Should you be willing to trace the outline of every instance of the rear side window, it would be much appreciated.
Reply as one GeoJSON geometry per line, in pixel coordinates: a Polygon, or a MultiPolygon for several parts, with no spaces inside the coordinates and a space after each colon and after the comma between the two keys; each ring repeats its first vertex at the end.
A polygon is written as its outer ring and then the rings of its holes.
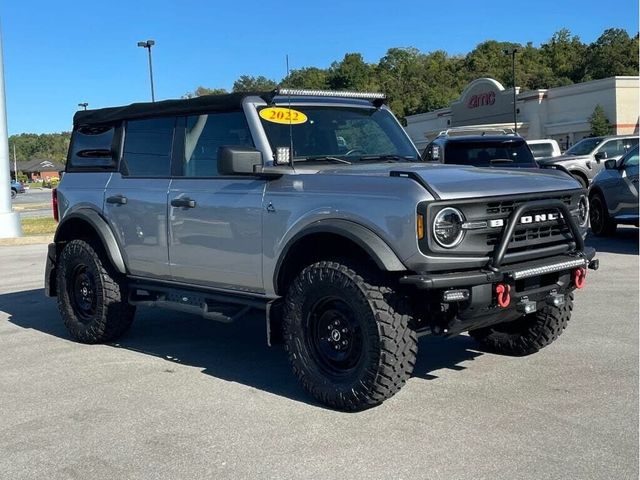
{"type": "Polygon", "coordinates": [[[539,144],[530,144],[529,146],[535,158],[551,157],[553,154],[553,145],[546,143],[541,143],[539,144]]]}
{"type": "Polygon", "coordinates": [[[488,141],[484,142],[449,142],[446,146],[446,151],[445,160],[447,164],[457,164],[481,167],[507,167],[511,166],[522,167],[537,167],[535,161],[527,144],[523,141],[506,140],[493,142],[488,141]]]}
{"type": "Polygon", "coordinates": [[[72,136],[68,164],[69,170],[80,169],[82,170],[95,168],[103,170],[111,168],[115,166],[114,157],[112,153],[112,148],[114,137],[115,127],[111,126],[83,126],[75,129],[72,136]]]}
{"type": "Polygon", "coordinates": [[[128,121],[125,127],[125,136],[123,152],[121,163],[121,174],[128,176],[155,177],[170,177],[171,165],[171,157],[174,128],[176,121],[175,117],[128,121]]]}

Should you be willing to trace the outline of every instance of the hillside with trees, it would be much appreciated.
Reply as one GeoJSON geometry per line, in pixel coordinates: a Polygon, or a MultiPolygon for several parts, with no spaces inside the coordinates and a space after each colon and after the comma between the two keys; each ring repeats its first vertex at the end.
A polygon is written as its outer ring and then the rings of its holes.
{"type": "MultiPolygon", "coordinates": [[[[298,88],[373,91],[381,91],[387,94],[391,108],[399,117],[428,111],[446,106],[459,95],[469,82],[480,77],[493,77],[507,87],[511,86],[511,57],[504,54],[504,50],[517,48],[516,63],[516,84],[524,90],[549,88],[619,75],[638,75],[639,34],[632,37],[623,29],[606,29],[597,40],[589,44],[584,43],[567,29],[559,30],[546,42],[537,47],[531,43],[521,44],[491,40],[482,42],[466,55],[451,55],[443,51],[422,52],[414,48],[390,48],[377,63],[366,63],[361,53],[347,53],[342,60],[333,62],[328,68],[308,67],[292,70],[288,76],[278,81],[260,76],[242,75],[233,85],[232,91],[270,91],[277,85],[298,88]]],[[[190,97],[205,94],[224,93],[224,89],[200,87],[184,96],[190,97]]]]}
{"type": "MultiPolygon", "coordinates": [[[[390,48],[377,63],[367,63],[361,53],[347,53],[340,61],[334,61],[327,69],[311,66],[293,70],[287,77],[277,80],[262,76],[242,75],[233,83],[232,92],[273,90],[277,85],[298,88],[373,91],[386,92],[391,109],[400,117],[432,110],[446,106],[460,95],[464,87],[471,81],[480,77],[493,77],[507,87],[511,86],[511,57],[503,53],[505,49],[518,48],[516,57],[517,85],[524,90],[555,87],[618,75],[638,75],[639,34],[632,37],[623,29],[606,29],[594,43],[586,44],[566,29],[559,30],[546,42],[537,47],[530,43],[525,45],[489,40],[482,42],[466,55],[451,55],[443,51],[422,52],[414,48],[390,48]]],[[[9,137],[10,156],[13,160],[14,146],[18,161],[37,159],[50,159],[65,162],[70,136],[68,132],[41,135],[25,133],[9,137]]],[[[187,98],[203,95],[228,93],[224,88],[209,88],[201,86],[183,96],[187,98]]],[[[604,121],[598,112],[593,120],[601,129],[604,121]]]]}

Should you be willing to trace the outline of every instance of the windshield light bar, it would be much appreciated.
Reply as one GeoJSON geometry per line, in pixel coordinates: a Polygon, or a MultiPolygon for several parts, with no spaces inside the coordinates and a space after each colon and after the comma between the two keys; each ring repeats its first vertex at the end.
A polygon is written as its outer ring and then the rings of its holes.
{"type": "Polygon", "coordinates": [[[364,92],[339,91],[317,90],[293,89],[285,88],[276,89],[276,94],[286,96],[310,96],[333,97],[353,98],[364,99],[378,99],[382,100],[386,99],[386,95],[384,93],[364,92]]]}

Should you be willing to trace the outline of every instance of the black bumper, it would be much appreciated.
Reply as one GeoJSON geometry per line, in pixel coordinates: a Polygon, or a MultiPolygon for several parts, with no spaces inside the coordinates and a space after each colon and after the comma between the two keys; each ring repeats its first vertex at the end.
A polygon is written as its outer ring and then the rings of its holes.
{"type": "Polygon", "coordinates": [[[569,271],[581,267],[597,270],[599,264],[598,260],[594,260],[596,250],[587,246],[583,251],[570,254],[560,255],[543,259],[495,268],[443,274],[421,274],[404,276],[400,279],[400,283],[414,286],[420,289],[448,289],[470,287],[486,284],[491,284],[503,282],[510,283],[537,275],[549,273],[569,271]]]}

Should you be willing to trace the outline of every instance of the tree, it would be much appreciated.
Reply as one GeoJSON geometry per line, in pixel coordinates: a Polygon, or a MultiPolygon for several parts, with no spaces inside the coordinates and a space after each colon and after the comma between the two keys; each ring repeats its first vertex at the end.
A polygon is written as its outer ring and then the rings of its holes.
{"type": "Polygon", "coordinates": [[[333,63],[330,68],[328,74],[328,84],[331,89],[336,90],[357,90],[364,91],[377,90],[376,85],[375,66],[366,63],[360,53],[346,53],[342,61],[333,63]]]}
{"type": "Polygon", "coordinates": [[[314,67],[309,67],[291,71],[288,77],[285,77],[281,83],[283,87],[306,89],[329,89],[328,74],[327,70],[314,67]]]}
{"type": "Polygon", "coordinates": [[[204,87],[200,86],[193,92],[189,92],[184,95],[183,94],[183,98],[192,98],[207,95],[215,95],[226,94],[228,93],[226,89],[220,88],[211,89],[204,87]]]}
{"type": "Polygon", "coordinates": [[[589,121],[591,129],[591,136],[605,136],[611,134],[611,125],[601,105],[596,105],[592,114],[589,118],[589,121]]]}
{"type": "Polygon", "coordinates": [[[604,78],[617,75],[638,75],[639,66],[638,53],[638,34],[632,39],[624,29],[611,28],[605,31],[594,43],[589,46],[588,53],[588,58],[586,71],[588,76],[593,79],[604,78]]]}
{"type": "Polygon", "coordinates": [[[233,92],[265,92],[274,90],[277,86],[276,82],[263,76],[258,76],[256,77],[248,75],[241,75],[234,83],[232,88],[233,92]]]}
{"type": "Polygon", "coordinates": [[[572,36],[568,29],[561,29],[553,35],[547,43],[543,43],[539,49],[541,57],[541,63],[549,69],[550,74],[545,80],[547,85],[543,88],[566,85],[583,81],[585,73],[587,46],[581,42],[579,36],[572,36]]]}

